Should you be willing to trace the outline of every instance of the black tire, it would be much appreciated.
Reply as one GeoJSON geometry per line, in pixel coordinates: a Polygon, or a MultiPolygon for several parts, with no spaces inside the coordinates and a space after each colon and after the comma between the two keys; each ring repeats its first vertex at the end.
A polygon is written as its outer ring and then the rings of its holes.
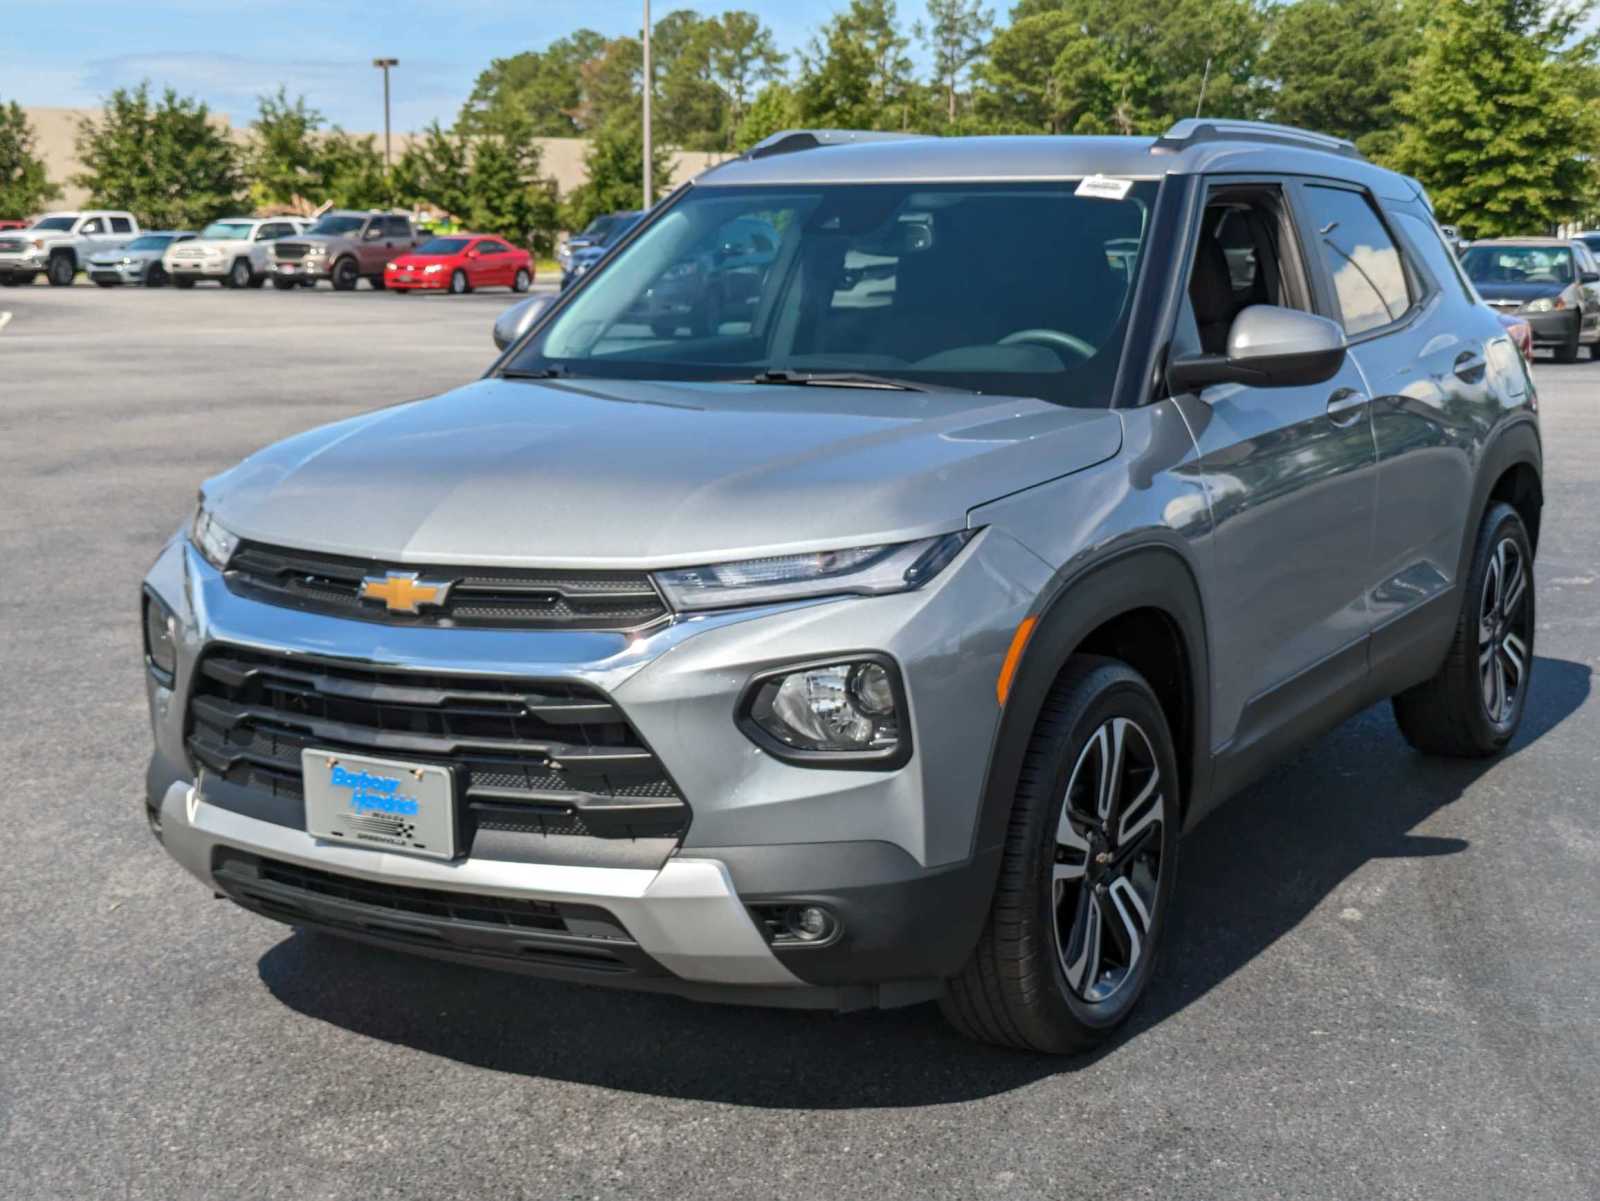
{"type": "Polygon", "coordinates": [[[299,286],[300,281],[291,277],[274,276],[272,279],[272,284],[275,289],[282,291],[287,291],[292,290],[299,286]]]}
{"type": "Polygon", "coordinates": [[[258,273],[253,273],[249,279],[248,287],[252,289],[260,289],[264,287],[268,278],[266,274],[258,273]]]}
{"type": "Polygon", "coordinates": [[[1600,360],[1600,338],[1589,344],[1589,354],[1592,361],[1600,360]]]}
{"type": "Polygon", "coordinates": [[[387,291],[387,286],[386,281],[383,274],[368,277],[371,288],[375,291],[387,291]]]}
{"type": "Polygon", "coordinates": [[[1428,754],[1479,759],[1500,753],[1514,736],[1524,713],[1534,662],[1535,609],[1534,560],[1529,536],[1518,512],[1506,503],[1492,503],[1480,524],[1454,635],[1442,667],[1432,678],[1392,698],[1392,709],[1402,734],[1413,747],[1428,754]],[[1497,680],[1506,700],[1492,712],[1492,698],[1497,680]],[[1492,599],[1496,611],[1486,617],[1492,599]]]}
{"type": "Polygon", "coordinates": [[[50,258],[46,271],[47,279],[51,286],[61,287],[72,285],[76,274],[76,263],[71,255],[63,253],[54,255],[50,258]]]}
{"type": "Polygon", "coordinates": [[[460,295],[471,291],[471,285],[464,271],[457,269],[451,275],[449,286],[449,291],[453,294],[460,295]]]}
{"type": "Polygon", "coordinates": [[[144,286],[154,288],[166,286],[170,282],[170,278],[164,267],[158,262],[153,262],[147,267],[143,281],[144,286]]]}
{"type": "Polygon", "coordinates": [[[0,284],[13,287],[30,285],[34,282],[37,273],[31,272],[10,274],[0,278],[0,284]]]}
{"type": "Polygon", "coordinates": [[[1582,315],[1580,312],[1572,334],[1568,340],[1555,348],[1554,353],[1555,362],[1568,364],[1577,362],[1581,346],[1582,315]]]}
{"type": "Polygon", "coordinates": [[[196,281],[194,277],[188,276],[175,276],[171,278],[173,286],[180,289],[192,289],[195,285],[196,281]]]}
{"type": "Polygon", "coordinates": [[[350,291],[355,289],[360,278],[359,270],[354,259],[347,257],[337,260],[332,268],[330,277],[333,288],[337,291],[350,291]]]}
{"type": "Polygon", "coordinates": [[[966,967],[947,982],[940,1008],[958,1031],[977,1040],[1037,1052],[1079,1053],[1105,1040],[1130,1015],[1151,976],[1176,873],[1180,802],[1176,758],[1167,721],[1151,688],[1139,673],[1120,661],[1093,656],[1071,658],[1042,707],[1022,768],[989,919],[966,967]],[[1114,738],[1121,738],[1122,756],[1110,755],[1122,790],[1097,803],[1098,783],[1114,738]]]}
{"type": "Polygon", "coordinates": [[[519,269],[516,273],[511,287],[513,292],[518,294],[525,293],[530,289],[532,280],[530,273],[525,269],[519,269]]]}
{"type": "Polygon", "coordinates": [[[251,266],[246,258],[238,258],[231,263],[227,272],[222,281],[224,286],[231,289],[241,289],[248,286],[252,277],[251,266]]]}

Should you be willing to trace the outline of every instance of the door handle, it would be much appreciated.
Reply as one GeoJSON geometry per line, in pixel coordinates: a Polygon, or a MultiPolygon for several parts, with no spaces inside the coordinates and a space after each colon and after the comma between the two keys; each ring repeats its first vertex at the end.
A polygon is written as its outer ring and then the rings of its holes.
{"type": "Polygon", "coordinates": [[[1474,349],[1462,351],[1454,361],[1452,370],[1456,377],[1467,383],[1482,383],[1486,367],[1486,359],[1474,349]]]}
{"type": "Polygon", "coordinates": [[[1327,416],[1331,423],[1341,428],[1353,425],[1360,417],[1368,402],[1368,398],[1356,389],[1342,387],[1331,395],[1327,404],[1327,416]]]}

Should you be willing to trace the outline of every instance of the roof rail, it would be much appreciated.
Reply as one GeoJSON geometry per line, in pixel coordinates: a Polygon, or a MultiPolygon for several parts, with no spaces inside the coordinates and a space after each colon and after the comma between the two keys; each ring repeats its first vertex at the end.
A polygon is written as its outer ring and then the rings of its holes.
{"type": "Polygon", "coordinates": [[[1353,142],[1342,138],[1289,126],[1264,122],[1214,118],[1188,118],[1177,121],[1154,143],[1153,149],[1173,152],[1204,143],[1241,141],[1279,144],[1323,151],[1366,161],[1353,142]]]}
{"type": "Polygon", "coordinates": [[[791,129],[775,133],[757,143],[740,157],[749,160],[829,146],[856,143],[905,140],[923,138],[930,135],[889,131],[869,131],[826,129],[801,130],[791,129]]]}

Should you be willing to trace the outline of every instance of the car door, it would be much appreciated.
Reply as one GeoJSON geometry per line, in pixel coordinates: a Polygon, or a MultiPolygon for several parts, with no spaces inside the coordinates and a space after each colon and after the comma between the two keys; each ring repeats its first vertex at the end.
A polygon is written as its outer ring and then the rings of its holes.
{"type": "MultiPolygon", "coordinates": [[[[1242,765],[1290,736],[1297,725],[1364,687],[1369,616],[1366,604],[1376,497],[1376,459],[1368,397],[1358,368],[1347,356],[1332,379],[1312,385],[1276,387],[1216,384],[1198,392],[1199,405],[1186,405],[1198,454],[1196,465],[1213,513],[1214,585],[1209,601],[1214,698],[1212,740],[1223,761],[1242,765]]],[[[1190,275],[1172,342],[1172,353],[1224,353],[1232,320],[1248,305],[1270,304],[1327,315],[1307,263],[1308,238],[1280,181],[1213,181],[1191,240],[1190,275]]]]}
{"type": "Polygon", "coordinates": [[[1586,244],[1580,240],[1572,243],[1582,301],[1581,341],[1589,342],[1600,337],[1600,269],[1586,244]]]}
{"type": "Polygon", "coordinates": [[[78,257],[82,264],[106,248],[109,227],[107,218],[100,216],[92,216],[81,221],[75,233],[79,241],[78,257]]]}
{"type": "Polygon", "coordinates": [[[361,274],[372,276],[381,273],[387,259],[386,234],[383,219],[379,217],[373,217],[368,220],[361,233],[357,245],[356,256],[361,274]]]}
{"type": "Polygon", "coordinates": [[[509,265],[511,257],[509,247],[500,242],[490,239],[479,245],[483,274],[483,283],[494,286],[507,285],[511,282],[509,265]]]}

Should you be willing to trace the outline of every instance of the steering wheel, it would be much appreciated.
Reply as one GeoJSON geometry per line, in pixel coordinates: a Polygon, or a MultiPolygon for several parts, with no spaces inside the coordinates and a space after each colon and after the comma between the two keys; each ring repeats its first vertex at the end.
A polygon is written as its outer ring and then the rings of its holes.
{"type": "Polygon", "coordinates": [[[1086,360],[1097,354],[1097,348],[1079,337],[1062,331],[1048,328],[1032,328],[1014,332],[1000,339],[999,345],[1035,344],[1055,349],[1070,351],[1086,360]]]}

